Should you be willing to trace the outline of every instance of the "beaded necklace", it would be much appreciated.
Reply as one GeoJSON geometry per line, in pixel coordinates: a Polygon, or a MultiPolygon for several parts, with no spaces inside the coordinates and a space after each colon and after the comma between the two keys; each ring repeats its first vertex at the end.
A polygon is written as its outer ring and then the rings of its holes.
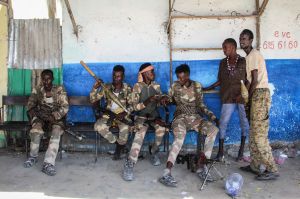
{"type": "Polygon", "coordinates": [[[233,76],[235,72],[235,70],[239,57],[239,55],[237,55],[236,59],[234,64],[232,65],[229,64],[229,57],[228,55],[226,60],[227,62],[227,68],[229,76],[233,76]]]}

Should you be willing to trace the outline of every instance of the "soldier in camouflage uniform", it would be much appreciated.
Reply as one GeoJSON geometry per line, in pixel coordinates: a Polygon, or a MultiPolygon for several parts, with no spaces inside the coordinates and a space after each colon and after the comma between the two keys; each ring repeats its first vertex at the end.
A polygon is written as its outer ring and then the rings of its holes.
{"type": "MultiPolygon", "coordinates": [[[[104,97],[106,102],[106,107],[102,116],[102,117],[97,120],[94,126],[94,129],[105,138],[108,142],[117,144],[114,155],[113,160],[117,160],[120,159],[120,155],[125,146],[127,142],[129,130],[129,124],[131,121],[127,113],[120,107],[110,98],[105,93],[104,89],[101,89],[98,93],[98,88],[100,87],[100,83],[96,82],[90,94],[90,99],[91,103],[96,103],[104,97]],[[119,129],[119,136],[114,135],[109,129],[114,123],[119,129]]],[[[129,103],[129,97],[131,93],[131,87],[127,84],[123,82],[125,70],[123,66],[117,64],[113,69],[113,82],[105,85],[107,88],[117,96],[119,100],[127,110],[132,111],[132,109],[129,103]]]]}
{"type": "Polygon", "coordinates": [[[268,85],[268,79],[265,61],[261,53],[252,47],[253,37],[252,31],[246,29],[241,32],[239,40],[240,40],[240,45],[247,55],[246,58],[246,63],[247,79],[250,84],[249,92],[250,110],[250,128],[249,143],[251,160],[251,164],[245,167],[241,167],[242,170],[249,171],[258,174],[256,177],[257,180],[273,180],[280,176],[279,175],[278,170],[273,158],[271,148],[269,144],[268,138],[269,124],[269,114],[271,103],[270,93],[268,85]]]}
{"type": "Polygon", "coordinates": [[[53,79],[53,72],[50,70],[44,70],[41,75],[42,77],[42,85],[37,87],[33,90],[28,102],[27,109],[28,107],[28,114],[32,127],[30,131],[31,142],[30,145],[30,156],[27,161],[24,162],[24,167],[27,168],[31,167],[37,162],[37,158],[39,150],[39,146],[41,138],[45,131],[51,131],[51,135],[48,148],[46,152],[42,170],[46,175],[52,176],[56,174],[55,164],[55,160],[58,152],[59,146],[60,138],[64,131],[64,118],[68,112],[69,106],[67,96],[65,91],[62,86],[58,86],[52,85],[53,79]]]}
{"type": "Polygon", "coordinates": [[[134,84],[132,95],[132,106],[136,112],[135,121],[135,137],[130,151],[129,156],[124,165],[123,176],[124,180],[129,181],[133,180],[133,168],[136,163],[138,159],[139,153],[142,146],[145,135],[148,129],[149,125],[153,126],[155,130],[155,141],[154,146],[151,147],[150,153],[152,154],[151,159],[154,166],[160,165],[160,161],[157,154],[159,151],[159,145],[161,144],[164,134],[166,130],[163,122],[159,118],[159,114],[157,108],[158,104],[159,105],[162,94],[160,87],[160,85],[154,82],[155,76],[154,72],[154,68],[150,63],[142,64],[139,70],[139,74],[138,83],[134,84]]]}
{"type": "Polygon", "coordinates": [[[177,157],[182,147],[186,134],[187,130],[194,130],[207,136],[204,145],[204,150],[200,156],[201,158],[198,164],[199,168],[197,172],[200,178],[204,178],[207,173],[207,169],[205,165],[205,158],[210,159],[215,139],[218,132],[218,128],[212,122],[218,123],[216,116],[212,112],[208,110],[203,101],[203,93],[201,84],[198,82],[190,80],[190,70],[188,65],[182,64],[176,68],[176,73],[178,81],[174,82],[169,92],[169,97],[168,102],[176,103],[176,110],[174,115],[174,119],[172,123],[172,127],[175,138],[168,156],[167,164],[162,177],[158,180],[163,184],[169,186],[177,186],[177,182],[171,174],[171,169],[175,163],[177,157]],[[203,114],[208,116],[209,121],[206,120],[198,114],[203,114]]]}

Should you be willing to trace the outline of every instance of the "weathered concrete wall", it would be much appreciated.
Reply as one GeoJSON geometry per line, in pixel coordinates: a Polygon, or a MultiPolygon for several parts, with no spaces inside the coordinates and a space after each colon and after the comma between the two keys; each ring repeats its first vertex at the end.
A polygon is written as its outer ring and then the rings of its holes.
{"type": "MultiPolygon", "coordinates": [[[[113,64],[121,63],[127,68],[126,79],[132,85],[136,80],[137,71],[140,64],[147,61],[153,62],[156,67],[157,81],[162,84],[162,88],[166,92],[169,85],[169,57],[168,40],[165,28],[168,18],[168,1],[154,0],[150,1],[132,0],[113,1],[105,0],[89,0],[85,1],[73,0],[71,4],[76,21],[80,28],[79,38],[74,36],[70,20],[65,8],[63,10],[63,55],[64,65],[63,69],[64,83],[70,95],[87,95],[93,83],[92,79],[77,62],[83,60],[91,65],[93,70],[106,81],[110,81],[113,64]]],[[[266,59],[272,93],[271,123],[270,136],[271,140],[292,140],[300,138],[299,114],[300,96],[299,84],[300,50],[299,44],[300,32],[300,1],[289,0],[285,1],[273,0],[268,4],[264,13],[261,18],[261,51],[266,59]]],[[[230,36],[238,41],[239,33],[245,28],[251,29],[255,34],[255,18],[219,20],[215,19],[203,20],[192,19],[184,20],[177,20],[173,22],[174,47],[221,47],[222,41],[230,36]]],[[[255,1],[234,0],[230,1],[204,0],[203,1],[195,0],[188,1],[177,0],[174,8],[178,11],[174,14],[182,15],[182,12],[197,15],[228,15],[232,14],[251,15],[255,10],[255,1]]],[[[192,78],[199,81],[204,85],[208,85],[216,80],[219,60],[224,57],[222,51],[213,51],[205,52],[193,51],[191,52],[179,52],[174,54],[174,67],[183,62],[190,64],[192,72],[192,78]]],[[[228,130],[229,142],[236,142],[240,136],[237,116],[235,114],[228,130]]],[[[83,120],[88,119],[93,120],[92,115],[82,109],[72,109],[69,116],[73,120],[83,120]]],[[[220,102],[218,96],[208,96],[206,100],[209,107],[219,115],[220,109],[220,102]]],[[[245,53],[238,51],[242,56],[245,53]]]]}
{"type": "MultiPolygon", "coordinates": [[[[0,78],[0,93],[4,95],[7,93],[7,64],[8,44],[8,25],[7,8],[4,6],[0,5],[0,53],[0,78]]],[[[0,104],[2,104],[2,97],[0,100],[0,104]]]]}
{"type": "MultiPolygon", "coordinates": [[[[8,39],[8,31],[7,8],[4,6],[0,5],[0,53],[0,92],[1,96],[7,94],[7,65],[6,67],[7,59],[8,39]]],[[[5,140],[4,135],[2,131],[0,131],[0,148],[4,146],[5,140]]],[[[2,98],[0,98],[0,103],[2,106],[2,98]]]]}
{"type": "MultiPolygon", "coordinates": [[[[165,29],[168,18],[168,1],[154,0],[150,2],[134,0],[118,1],[101,0],[101,1],[94,0],[82,1],[71,1],[71,5],[77,23],[80,27],[81,32],[78,40],[72,32],[72,26],[66,9],[63,9],[64,55],[64,59],[66,63],[78,62],[80,58],[92,62],[116,62],[120,61],[124,62],[143,61],[169,61],[168,48],[168,39],[165,29]]],[[[271,0],[268,4],[261,18],[261,49],[266,59],[283,59],[299,58],[299,54],[300,48],[297,40],[300,36],[299,27],[300,29],[299,1],[289,0],[285,1],[275,0],[271,0]]],[[[243,18],[239,19],[225,19],[221,20],[215,19],[178,19],[173,22],[174,47],[220,47],[225,38],[232,37],[237,40],[240,32],[243,28],[251,29],[255,34],[255,18],[243,18]]],[[[174,7],[176,15],[184,15],[179,12],[197,15],[251,15],[255,10],[255,1],[250,0],[244,1],[236,0],[230,1],[206,0],[202,1],[196,0],[189,0],[188,2],[181,0],[176,0],[174,7]]],[[[191,52],[179,53],[173,57],[178,60],[220,59],[224,54],[220,51],[213,51],[211,52],[191,52]]]]}

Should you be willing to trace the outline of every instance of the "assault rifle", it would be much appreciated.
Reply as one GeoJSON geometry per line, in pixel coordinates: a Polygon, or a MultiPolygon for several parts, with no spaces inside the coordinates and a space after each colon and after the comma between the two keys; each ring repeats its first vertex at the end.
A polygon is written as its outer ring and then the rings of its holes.
{"type": "MultiPolygon", "coordinates": [[[[111,111],[106,109],[102,109],[102,111],[104,115],[108,115],[109,117],[108,122],[107,120],[107,125],[110,126],[111,126],[114,120],[118,120],[117,116],[117,114],[111,111]]],[[[123,119],[122,117],[122,120],[119,120],[121,122],[127,125],[132,126],[134,125],[133,121],[127,118],[126,119],[126,115],[123,119]]]]}
{"type": "Polygon", "coordinates": [[[80,61],[80,63],[97,82],[99,82],[102,88],[106,94],[108,98],[109,98],[113,101],[121,108],[127,113],[129,114],[129,112],[123,105],[115,94],[108,89],[105,85],[91,70],[83,61],[80,61]]]}

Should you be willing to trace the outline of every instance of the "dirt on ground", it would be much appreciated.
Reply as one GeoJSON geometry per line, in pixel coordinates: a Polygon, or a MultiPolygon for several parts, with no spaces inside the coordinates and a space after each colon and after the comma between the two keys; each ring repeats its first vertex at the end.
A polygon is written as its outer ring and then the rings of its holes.
{"type": "Polygon", "coordinates": [[[43,161],[44,153],[40,154],[38,163],[31,168],[24,168],[23,163],[25,159],[25,153],[14,152],[3,149],[0,152],[0,198],[3,199],[9,198],[20,199],[26,198],[30,199],[41,198],[112,198],[124,199],[139,198],[145,199],[150,198],[165,198],[188,199],[205,198],[209,199],[224,198],[231,198],[225,193],[224,184],[227,176],[236,172],[242,175],[244,180],[243,186],[238,198],[289,198],[293,199],[299,198],[300,192],[300,157],[292,158],[287,159],[284,164],[279,166],[281,177],[274,181],[256,181],[253,174],[241,171],[238,167],[248,165],[244,162],[237,162],[228,157],[227,164],[220,164],[215,167],[224,175],[225,179],[207,184],[201,192],[199,189],[202,182],[198,176],[187,169],[186,164],[177,164],[172,171],[173,176],[178,180],[178,187],[174,188],[167,187],[161,184],[158,180],[162,173],[166,159],[166,153],[161,153],[162,165],[153,167],[147,158],[138,161],[134,169],[135,173],[135,180],[131,182],[126,182],[122,179],[121,175],[124,159],[119,161],[113,161],[109,155],[105,154],[98,154],[98,162],[94,162],[94,153],[64,153],[62,160],[57,160],[56,164],[57,172],[56,176],[50,177],[41,172],[41,166],[43,161]]]}

